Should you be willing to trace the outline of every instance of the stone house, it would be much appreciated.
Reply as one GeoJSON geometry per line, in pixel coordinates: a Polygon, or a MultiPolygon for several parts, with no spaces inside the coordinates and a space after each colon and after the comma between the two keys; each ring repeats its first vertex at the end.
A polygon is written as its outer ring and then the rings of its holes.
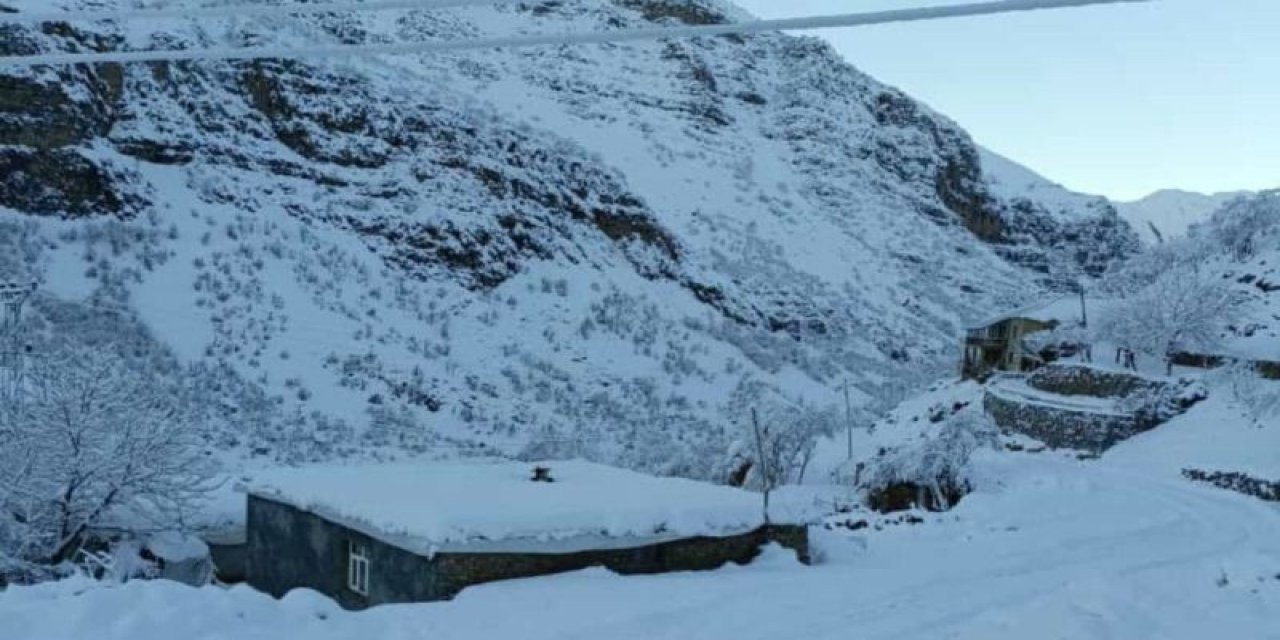
{"type": "Polygon", "coordinates": [[[796,521],[764,523],[758,494],[680,479],[658,478],[581,462],[553,462],[549,482],[533,482],[530,466],[516,463],[409,465],[325,468],[312,472],[278,474],[248,491],[245,556],[247,584],[279,598],[294,588],[310,588],[330,596],[345,608],[359,609],[380,604],[448,600],[470,585],[602,566],[622,575],[719,568],[728,562],[747,563],[770,541],[794,551],[802,562],[808,562],[807,528],[796,521]]]}
{"type": "Polygon", "coordinates": [[[1053,329],[1057,326],[1056,322],[1021,316],[1011,316],[978,326],[968,328],[966,332],[962,372],[963,378],[981,378],[994,371],[1018,372],[1034,368],[1034,354],[1029,353],[1022,339],[1032,333],[1053,329]]]}
{"type": "MultiPolygon", "coordinates": [[[[1066,296],[1050,302],[1027,307],[986,319],[966,328],[961,374],[965,379],[982,379],[994,372],[1024,372],[1033,370],[1045,363],[1043,354],[1027,345],[1025,340],[1030,335],[1063,327],[1081,327],[1087,325],[1089,312],[1103,306],[1107,301],[1090,299],[1084,300],[1076,296],[1066,296]]],[[[1081,345],[1063,345],[1070,349],[1081,345]]]]}

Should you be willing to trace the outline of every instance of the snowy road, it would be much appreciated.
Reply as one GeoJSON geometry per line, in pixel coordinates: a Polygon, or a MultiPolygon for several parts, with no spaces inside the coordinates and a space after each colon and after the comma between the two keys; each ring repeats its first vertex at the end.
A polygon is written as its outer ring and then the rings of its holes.
{"type": "Polygon", "coordinates": [[[732,567],[717,572],[621,578],[600,570],[472,588],[450,603],[392,606],[355,614],[340,611],[315,593],[296,593],[279,603],[245,589],[199,590],[158,583],[89,590],[75,597],[65,585],[16,590],[0,597],[0,619],[18,632],[5,638],[203,639],[242,638],[511,638],[556,640],[850,638],[868,639],[1011,638],[1280,638],[1280,511],[1273,505],[1181,481],[1120,470],[1104,462],[1080,463],[1043,456],[992,456],[981,468],[1005,487],[969,496],[959,509],[925,525],[896,527],[856,539],[823,532],[816,538],[826,560],[815,567],[802,567],[778,550],[751,567],[732,567]]]}

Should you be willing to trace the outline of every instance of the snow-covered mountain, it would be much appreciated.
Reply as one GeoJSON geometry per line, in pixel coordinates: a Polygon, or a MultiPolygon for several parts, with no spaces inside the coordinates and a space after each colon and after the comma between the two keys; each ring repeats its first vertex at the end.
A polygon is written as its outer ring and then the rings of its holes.
{"type": "MultiPolygon", "coordinates": [[[[285,460],[378,453],[577,455],[667,473],[716,475],[747,405],[794,402],[826,407],[846,380],[861,406],[890,401],[904,389],[950,370],[963,321],[1037,297],[1047,276],[1071,263],[1094,275],[1139,249],[1138,237],[1103,199],[1077,196],[983,153],[956,124],[851,67],[819,40],[770,35],[374,59],[274,60],[0,70],[0,277],[35,279],[42,287],[29,308],[30,335],[68,335],[120,344],[185,374],[213,408],[219,447],[285,460]]],[[[544,2],[486,8],[274,18],[0,27],[0,53],[51,51],[418,41],[532,32],[581,31],[740,19],[740,10],[711,0],[616,0],[598,3],[544,2]]],[[[7,0],[19,12],[46,9],[44,0],[7,0]]]]}
{"type": "Polygon", "coordinates": [[[1172,238],[1184,236],[1192,225],[1207,220],[1212,213],[1235,198],[1248,195],[1250,192],[1227,192],[1206,194],[1174,189],[1158,191],[1137,201],[1114,203],[1122,218],[1129,222],[1147,244],[1159,243],[1172,238]]]}

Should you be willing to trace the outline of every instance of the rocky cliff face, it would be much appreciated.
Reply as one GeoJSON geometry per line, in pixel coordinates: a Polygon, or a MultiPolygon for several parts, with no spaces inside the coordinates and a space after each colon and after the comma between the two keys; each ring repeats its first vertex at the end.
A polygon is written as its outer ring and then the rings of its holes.
{"type": "MultiPolygon", "coordinates": [[[[108,306],[136,316],[208,392],[224,446],[288,459],[390,450],[575,454],[671,473],[714,475],[747,404],[832,403],[832,386],[847,378],[867,407],[919,379],[946,372],[962,320],[1032,297],[1050,271],[1073,263],[1094,274],[1137,249],[1136,237],[1109,206],[1044,183],[1032,194],[1000,188],[980,151],[960,128],[901,93],[857,72],[817,40],[771,35],[376,59],[169,63],[0,70],[0,238],[24,258],[0,264],[44,282],[33,322],[57,331],[57,317],[39,312],[53,303],[108,306]]],[[[416,41],[541,31],[609,29],[741,19],[739,10],[708,0],[618,0],[589,6],[549,1],[483,9],[223,21],[152,21],[128,26],[49,24],[37,29],[4,26],[3,52],[416,41]]]]}

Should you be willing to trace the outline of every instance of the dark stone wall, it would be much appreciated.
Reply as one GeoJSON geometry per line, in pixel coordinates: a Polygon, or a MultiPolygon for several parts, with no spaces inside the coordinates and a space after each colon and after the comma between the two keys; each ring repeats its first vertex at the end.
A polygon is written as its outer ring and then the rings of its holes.
{"type": "Polygon", "coordinates": [[[439,589],[432,561],[294,507],[251,495],[248,503],[247,542],[247,581],[253,587],[279,598],[292,589],[303,587],[313,589],[333,598],[344,608],[359,609],[376,604],[440,600],[451,596],[439,589]],[[347,545],[353,541],[366,545],[370,554],[369,592],[366,597],[347,588],[347,545]]]}
{"type": "MultiPolygon", "coordinates": [[[[1208,369],[1220,367],[1233,361],[1233,359],[1224,356],[1201,354],[1185,352],[1179,352],[1172,357],[1175,365],[1208,369]]],[[[1252,364],[1260,377],[1273,380],[1280,380],[1280,362],[1263,360],[1247,360],[1243,361],[1252,364]]]]}
{"type": "Polygon", "coordinates": [[[210,557],[213,563],[215,578],[224,583],[238,583],[246,580],[247,562],[248,549],[246,543],[227,543],[207,542],[210,552],[210,557]]]}
{"type": "Polygon", "coordinates": [[[1181,474],[1190,480],[1210,484],[1219,488],[1233,491],[1271,502],[1280,502],[1280,482],[1261,479],[1238,472],[1207,471],[1196,469],[1184,469],[1181,474]]]}
{"type": "Polygon", "coordinates": [[[1159,382],[1148,380],[1139,376],[1120,372],[1105,371],[1086,366],[1053,364],[1042,368],[1030,375],[1027,382],[1029,386],[1040,390],[1063,395],[1083,395],[1104,398],[1127,396],[1159,386],[1159,382]]]}
{"type": "Polygon", "coordinates": [[[807,527],[800,525],[769,525],[740,535],[724,537],[694,537],[640,547],[558,554],[546,553],[439,553],[429,558],[409,552],[294,507],[251,495],[248,508],[247,581],[251,586],[277,597],[302,586],[332,596],[342,607],[356,609],[385,603],[434,601],[452,598],[466,587],[491,581],[545,575],[600,566],[624,575],[714,569],[731,562],[746,564],[756,557],[765,543],[775,542],[796,552],[798,560],[809,563],[807,527]],[[352,540],[366,545],[370,553],[369,592],[365,597],[346,588],[347,546],[352,540]]]}
{"type": "Polygon", "coordinates": [[[593,550],[564,554],[512,553],[457,553],[437,554],[436,561],[442,587],[451,597],[467,586],[499,580],[551,574],[601,566],[623,575],[718,569],[730,562],[746,564],[755,558],[763,545],[773,541],[796,552],[799,561],[809,563],[807,527],[800,525],[771,525],[739,535],[724,537],[692,537],[641,547],[610,550],[593,550]]]}
{"type": "Polygon", "coordinates": [[[1002,398],[988,391],[984,398],[984,409],[999,427],[1033,437],[1051,448],[1068,448],[1100,453],[1124,439],[1156,426],[1127,415],[1110,415],[1071,411],[1035,404],[1026,404],[1002,398]]]}

